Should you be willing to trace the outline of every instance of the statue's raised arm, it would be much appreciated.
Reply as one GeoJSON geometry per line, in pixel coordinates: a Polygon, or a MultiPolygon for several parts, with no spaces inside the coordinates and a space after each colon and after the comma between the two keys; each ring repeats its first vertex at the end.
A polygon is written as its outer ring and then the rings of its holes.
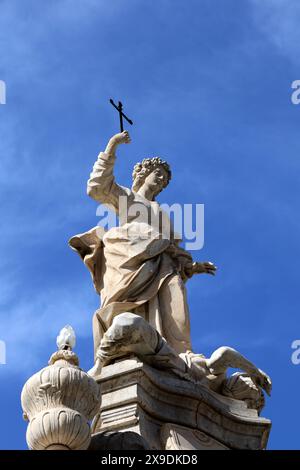
{"type": "Polygon", "coordinates": [[[106,147],[105,152],[100,152],[98,158],[93,167],[93,170],[87,184],[87,191],[88,195],[100,203],[111,204],[118,213],[119,201],[119,196],[124,195],[124,188],[116,183],[113,172],[116,155],[116,150],[119,145],[130,143],[130,137],[128,131],[124,131],[115,135],[110,139],[106,147]]]}

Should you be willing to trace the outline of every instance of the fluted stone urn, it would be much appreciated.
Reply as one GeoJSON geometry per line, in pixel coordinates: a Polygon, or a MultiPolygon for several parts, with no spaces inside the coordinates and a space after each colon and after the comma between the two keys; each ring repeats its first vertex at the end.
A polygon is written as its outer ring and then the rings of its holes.
{"type": "Polygon", "coordinates": [[[92,420],[99,410],[101,403],[100,387],[95,380],[79,368],[79,361],[77,356],[71,349],[75,343],[75,337],[72,328],[68,326],[62,330],[57,340],[59,350],[52,355],[49,361],[49,365],[29,378],[22,390],[21,401],[25,419],[29,421],[26,436],[28,447],[33,450],[83,450],[88,448],[91,440],[90,420],[92,420]]]}

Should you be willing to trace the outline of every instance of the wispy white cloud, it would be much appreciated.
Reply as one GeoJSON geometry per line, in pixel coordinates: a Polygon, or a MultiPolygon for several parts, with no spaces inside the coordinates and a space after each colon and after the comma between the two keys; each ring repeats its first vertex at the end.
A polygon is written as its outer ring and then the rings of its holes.
{"type": "Polygon", "coordinates": [[[300,18],[300,4],[298,0],[249,0],[253,10],[254,18],[258,27],[265,35],[272,44],[277,48],[278,52],[287,58],[292,62],[296,64],[300,62],[299,54],[300,30],[299,26],[300,18]]]}

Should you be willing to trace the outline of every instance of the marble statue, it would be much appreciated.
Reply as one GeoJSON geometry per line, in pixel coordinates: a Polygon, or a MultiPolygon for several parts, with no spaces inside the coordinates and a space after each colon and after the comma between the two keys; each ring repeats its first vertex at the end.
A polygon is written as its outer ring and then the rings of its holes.
{"type": "Polygon", "coordinates": [[[114,170],[116,159],[116,150],[119,145],[130,143],[129,132],[125,131],[115,135],[110,139],[104,152],[100,152],[87,185],[88,195],[96,201],[113,209],[119,217],[120,224],[104,232],[98,227],[70,239],[70,245],[80,256],[90,271],[96,291],[101,297],[101,306],[96,312],[93,319],[94,351],[95,365],[89,373],[95,377],[99,376],[102,367],[115,359],[132,353],[157,368],[167,369],[187,380],[201,382],[218,393],[247,401],[250,406],[260,411],[264,402],[262,388],[269,394],[271,390],[271,379],[235,350],[225,347],[217,349],[210,358],[192,352],[189,312],[185,284],[187,280],[195,274],[204,273],[215,275],[217,266],[210,262],[194,262],[190,253],[183,249],[168,217],[162,210],[156,200],[157,195],[169,184],[171,173],[169,165],[159,157],[147,158],[135,165],[133,173],[133,184],[131,189],[121,186],[115,181],[114,170]],[[225,373],[230,366],[244,371],[228,378],[225,373]]]}

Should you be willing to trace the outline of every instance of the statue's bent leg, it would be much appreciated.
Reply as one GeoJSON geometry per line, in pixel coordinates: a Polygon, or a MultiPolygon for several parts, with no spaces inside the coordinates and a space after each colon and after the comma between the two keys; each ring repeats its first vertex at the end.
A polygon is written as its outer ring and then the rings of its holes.
{"type": "Polygon", "coordinates": [[[129,353],[133,353],[139,356],[150,355],[155,354],[160,340],[157,331],[153,328],[141,317],[130,312],[124,312],[124,313],[117,315],[108,329],[103,336],[96,354],[101,361],[103,365],[108,364],[111,360],[129,353]]]}
{"type": "Polygon", "coordinates": [[[237,351],[231,347],[223,346],[214,351],[210,358],[206,359],[207,366],[212,374],[217,375],[224,373],[229,367],[234,368],[240,369],[246,372],[250,375],[257,375],[258,370],[254,364],[252,363],[241,354],[237,351]]]}
{"type": "MultiPolygon", "coordinates": [[[[166,342],[159,334],[145,319],[138,315],[129,312],[125,312],[116,316],[108,329],[104,335],[97,351],[96,360],[101,366],[109,364],[114,359],[133,353],[146,363],[156,368],[175,371],[174,372],[181,377],[187,377],[187,366],[183,360],[166,342]]],[[[101,369],[97,366],[97,374],[101,369]]]]}
{"type": "Polygon", "coordinates": [[[237,351],[229,347],[220,347],[212,354],[210,358],[206,360],[207,367],[211,374],[218,376],[226,373],[226,371],[229,367],[239,369],[245,372],[247,374],[234,374],[235,377],[249,377],[242,380],[250,386],[250,388],[255,388],[255,386],[262,388],[269,394],[271,393],[272,384],[269,376],[259,369],[256,366],[237,351]],[[249,379],[251,379],[253,383],[251,384],[249,379]]]}
{"type": "Polygon", "coordinates": [[[190,323],[188,303],[187,303],[185,286],[179,274],[174,274],[166,279],[159,290],[159,300],[162,319],[164,337],[165,337],[168,344],[178,353],[183,353],[192,349],[191,344],[190,323]]]}

